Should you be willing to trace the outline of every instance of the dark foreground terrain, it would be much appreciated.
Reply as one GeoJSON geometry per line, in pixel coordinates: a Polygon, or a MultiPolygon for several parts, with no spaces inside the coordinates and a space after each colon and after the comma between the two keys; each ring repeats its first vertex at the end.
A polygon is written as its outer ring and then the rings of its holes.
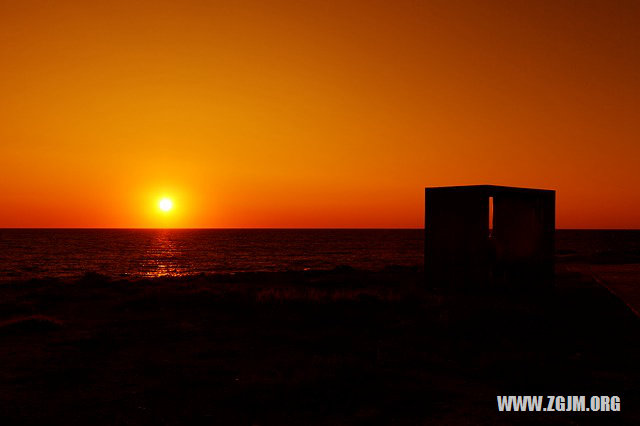
{"type": "Polygon", "coordinates": [[[0,285],[0,424],[130,425],[201,424],[209,425],[360,424],[583,424],[587,423],[640,424],[640,325],[638,319],[617,299],[585,276],[559,268],[556,289],[546,292],[436,292],[423,289],[421,273],[408,268],[371,273],[342,268],[333,271],[234,275],[137,281],[112,281],[94,274],[72,282],[42,280],[0,285]],[[496,395],[533,395],[621,395],[620,413],[497,413],[496,395]]]}

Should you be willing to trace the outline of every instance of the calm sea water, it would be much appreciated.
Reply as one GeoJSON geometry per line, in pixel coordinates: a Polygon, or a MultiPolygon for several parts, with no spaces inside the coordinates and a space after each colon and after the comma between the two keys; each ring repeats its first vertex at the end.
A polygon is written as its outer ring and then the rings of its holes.
{"type": "Polygon", "coordinates": [[[90,271],[118,278],[134,277],[177,276],[204,273],[223,273],[249,271],[273,271],[319,269],[330,269],[342,265],[375,270],[390,265],[422,265],[422,230],[169,230],[124,230],[2,229],[0,233],[0,280],[42,277],[75,277],[90,271]]]}
{"type": "MultiPolygon", "coordinates": [[[[422,229],[404,230],[75,230],[48,229],[0,229],[0,281],[45,277],[76,277],[88,272],[95,272],[116,278],[127,278],[186,275],[204,273],[223,273],[249,271],[269,271],[330,269],[342,265],[371,270],[378,270],[390,265],[421,266],[423,261],[423,233],[422,229]]],[[[566,256],[586,256],[593,260],[640,262],[640,231],[558,231],[556,239],[558,252],[566,256]]]]}

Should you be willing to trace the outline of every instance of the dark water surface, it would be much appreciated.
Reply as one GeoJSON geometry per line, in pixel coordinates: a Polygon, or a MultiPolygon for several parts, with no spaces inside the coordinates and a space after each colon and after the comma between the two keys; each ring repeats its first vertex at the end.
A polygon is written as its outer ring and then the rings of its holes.
{"type": "MultiPolygon", "coordinates": [[[[119,230],[97,229],[0,229],[0,280],[25,279],[43,277],[75,277],[88,272],[95,272],[116,278],[136,277],[177,276],[204,273],[222,273],[252,271],[272,271],[318,269],[331,269],[341,264],[361,269],[378,270],[390,265],[421,266],[423,261],[423,231],[419,229],[387,230],[348,230],[259,230],[223,229],[201,230],[119,230]]],[[[556,236],[557,251],[562,256],[584,257],[592,260],[606,262],[640,262],[640,231],[587,231],[559,230],[556,236]]]]}
{"type": "Polygon", "coordinates": [[[92,271],[112,277],[131,277],[178,276],[203,273],[222,273],[252,271],[272,271],[318,269],[329,269],[342,265],[374,270],[390,265],[421,265],[423,238],[421,230],[258,230],[225,229],[181,230],[34,229],[1,229],[0,234],[0,280],[41,277],[74,277],[92,271]]]}

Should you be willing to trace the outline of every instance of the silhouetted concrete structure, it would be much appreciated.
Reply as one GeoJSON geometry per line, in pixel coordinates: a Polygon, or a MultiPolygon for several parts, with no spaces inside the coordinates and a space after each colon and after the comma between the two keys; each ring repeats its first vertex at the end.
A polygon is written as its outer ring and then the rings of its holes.
{"type": "Polygon", "coordinates": [[[433,286],[458,287],[488,285],[544,285],[553,283],[554,270],[555,191],[486,185],[435,187],[425,189],[425,273],[428,285],[433,286]]]}

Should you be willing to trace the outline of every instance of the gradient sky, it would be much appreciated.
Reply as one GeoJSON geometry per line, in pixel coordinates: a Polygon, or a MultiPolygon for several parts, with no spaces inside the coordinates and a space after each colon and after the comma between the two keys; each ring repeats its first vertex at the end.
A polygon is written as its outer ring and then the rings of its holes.
{"type": "Polygon", "coordinates": [[[423,223],[423,187],[483,183],[556,189],[558,228],[640,228],[640,2],[634,1],[237,1],[49,1],[3,0],[0,4],[0,227],[421,227],[423,223]],[[172,197],[176,209],[164,215],[156,207],[162,196],[172,197]]]}

